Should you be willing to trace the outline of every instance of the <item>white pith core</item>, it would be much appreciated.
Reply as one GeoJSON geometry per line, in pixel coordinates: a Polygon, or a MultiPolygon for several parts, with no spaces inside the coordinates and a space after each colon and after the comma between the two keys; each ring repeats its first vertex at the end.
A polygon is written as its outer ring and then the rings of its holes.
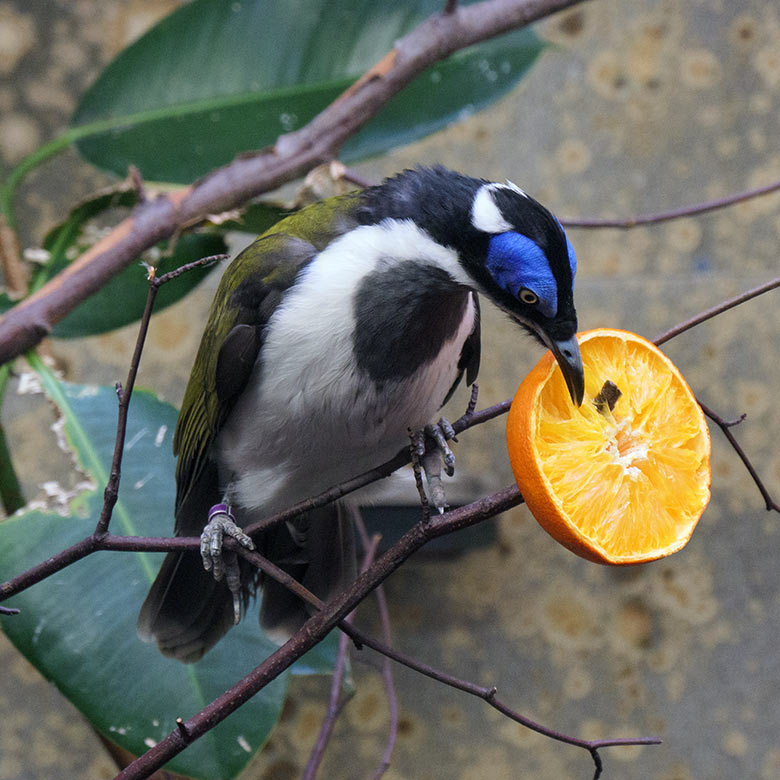
{"type": "Polygon", "coordinates": [[[625,418],[615,424],[608,434],[607,452],[612,456],[614,463],[622,468],[624,474],[634,479],[640,477],[641,469],[635,464],[640,461],[647,460],[650,446],[642,438],[639,431],[632,431],[630,418],[625,418]]]}

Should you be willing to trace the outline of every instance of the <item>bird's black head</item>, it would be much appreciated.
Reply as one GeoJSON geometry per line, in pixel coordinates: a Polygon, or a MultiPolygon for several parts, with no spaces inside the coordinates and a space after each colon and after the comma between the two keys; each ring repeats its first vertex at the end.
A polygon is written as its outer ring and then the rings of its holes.
{"type": "Polygon", "coordinates": [[[550,211],[510,182],[495,183],[473,178],[439,167],[406,171],[375,189],[366,202],[373,219],[387,217],[412,220],[439,243],[455,250],[459,261],[477,288],[516,321],[553,351],[566,380],[572,398],[579,406],[584,394],[583,370],[576,336],[577,318],[573,300],[573,284],[576,271],[576,255],[559,222],[550,211]]]}

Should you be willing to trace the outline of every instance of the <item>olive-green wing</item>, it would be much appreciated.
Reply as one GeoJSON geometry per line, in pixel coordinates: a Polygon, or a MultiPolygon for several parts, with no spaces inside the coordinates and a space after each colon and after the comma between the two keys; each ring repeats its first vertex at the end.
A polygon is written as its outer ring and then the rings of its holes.
{"type": "MultiPolygon", "coordinates": [[[[180,516],[180,509],[199,481],[214,483],[217,469],[210,457],[210,449],[223,423],[248,381],[263,343],[265,327],[300,271],[332,240],[356,225],[353,215],[359,201],[359,195],[352,194],[322,201],[284,219],[239,254],[225,271],[212,304],[202,339],[185,393],[174,437],[174,453],[178,455],[177,472],[176,531],[199,532],[196,521],[190,522],[180,516]]],[[[201,484],[197,493],[210,487],[201,484]]],[[[201,527],[207,520],[198,518],[201,527]]]]}

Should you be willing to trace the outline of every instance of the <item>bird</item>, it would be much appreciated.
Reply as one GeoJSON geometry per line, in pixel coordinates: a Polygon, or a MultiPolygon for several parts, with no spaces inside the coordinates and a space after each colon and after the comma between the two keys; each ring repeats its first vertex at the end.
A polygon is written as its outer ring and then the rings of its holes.
{"type": "Polygon", "coordinates": [[[175,534],[202,536],[203,562],[196,551],[169,551],[139,613],[138,634],[166,655],[188,663],[197,661],[229,630],[256,590],[261,590],[260,623],[264,633],[281,644],[310,616],[306,605],[273,580],[257,576],[243,560],[222,562],[218,549],[224,533],[256,548],[326,602],[355,577],[355,543],[351,520],[340,504],[320,508],[261,532],[250,540],[240,529],[382,463],[409,444],[409,431],[425,430],[464,377],[468,386],[476,381],[480,360],[480,296],[488,300],[556,356],[574,405],[582,404],[584,385],[573,293],[577,256],[556,216],[515,184],[472,177],[441,166],[419,166],[402,171],[379,184],[315,203],[282,219],[235,257],[218,285],[183,400],[174,437],[176,468],[175,534]]]}

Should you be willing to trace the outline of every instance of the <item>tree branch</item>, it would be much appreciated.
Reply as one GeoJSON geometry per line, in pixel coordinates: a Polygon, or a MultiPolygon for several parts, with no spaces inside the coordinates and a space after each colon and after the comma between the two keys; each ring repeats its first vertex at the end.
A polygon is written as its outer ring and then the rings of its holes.
{"type": "Polygon", "coordinates": [[[726,311],[750,300],[760,295],[780,287],[780,276],[770,281],[744,292],[702,312],[695,316],[675,326],[659,336],[653,341],[658,346],[688,330],[726,311]]]}
{"type": "Polygon", "coordinates": [[[191,186],[142,203],[106,237],[55,278],[0,318],[0,364],[29,350],[51,331],[52,327],[90,295],[98,290],[146,249],[182,229],[202,221],[207,214],[230,210],[259,194],[276,187],[337,156],[340,146],[427,67],[463,48],[526,25],[585,0],[487,0],[453,10],[449,14],[435,14],[397,42],[393,50],[302,129],[280,136],[272,148],[234,160],[191,186]]]}
{"type": "Polygon", "coordinates": [[[749,458],[730,429],[746,418],[744,414],[736,420],[729,421],[724,419],[698,399],[697,400],[705,415],[718,425],[732,447],[742,462],[762,496],[764,500],[767,511],[775,511],[780,513],[780,505],[774,501],[749,458]]]}
{"type": "MultiPolygon", "coordinates": [[[[340,621],[355,608],[366,595],[389,576],[411,555],[430,540],[475,524],[517,505],[523,501],[516,486],[512,486],[472,504],[453,510],[431,520],[428,524],[418,523],[407,532],[347,589],[333,599],[323,611],[313,615],[295,635],[239,682],[184,723],[188,739],[183,739],[180,728],[175,730],[116,776],[116,780],[139,780],[146,777],[187,747],[189,742],[203,735],[237,709],[321,640],[340,621]]],[[[254,562],[261,557],[250,552],[246,557],[254,562]]]]}

